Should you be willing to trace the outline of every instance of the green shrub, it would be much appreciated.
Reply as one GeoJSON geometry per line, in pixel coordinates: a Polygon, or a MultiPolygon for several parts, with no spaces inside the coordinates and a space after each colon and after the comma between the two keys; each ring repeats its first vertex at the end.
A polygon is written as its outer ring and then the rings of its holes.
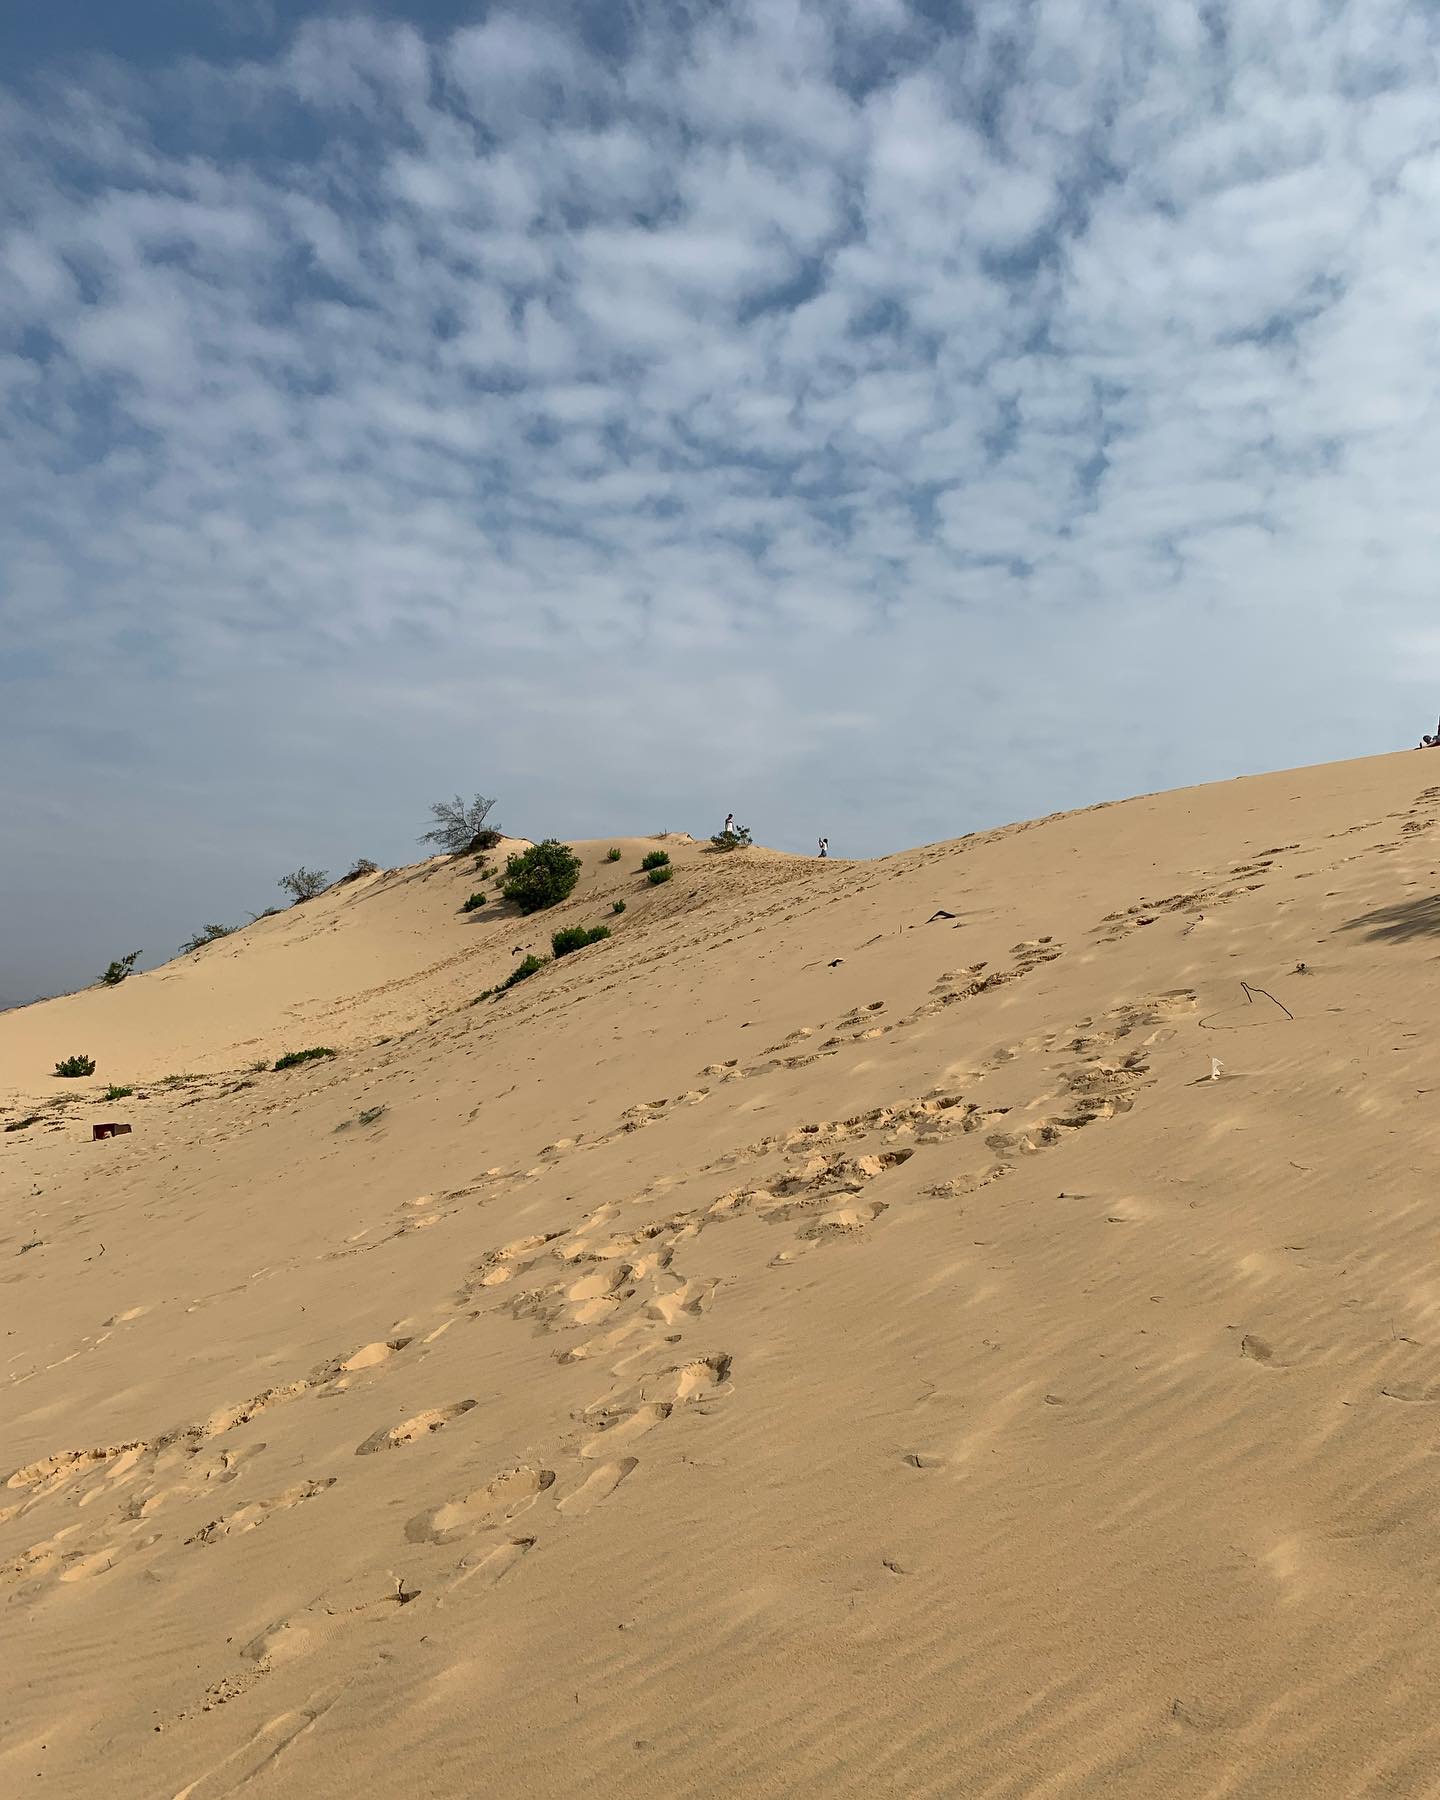
{"type": "Polygon", "coordinates": [[[110,1085],[103,1096],[104,1101],[117,1101],[132,1096],[134,1091],[132,1086],[124,1086],[110,1085]]]}
{"type": "Polygon", "coordinates": [[[623,913],[626,909],[626,901],[622,898],[612,901],[612,913],[618,915],[623,913]]]}
{"type": "Polygon", "coordinates": [[[651,870],[669,865],[670,859],[668,852],[661,850],[656,850],[646,854],[642,861],[641,870],[647,872],[651,870]]]}
{"type": "Polygon", "coordinates": [[[131,973],[142,952],[131,952],[121,959],[111,961],[99,980],[105,985],[111,986],[120,985],[131,973]]]}
{"type": "Polygon", "coordinates": [[[501,832],[487,828],[485,823],[497,800],[477,794],[467,803],[459,793],[452,800],[432,803],[431,810],[435,825],[420,837],[419,842],[435,844],[442,853],[458,854],[492,848],[501,841],[501,832]]]}
{"type": "Polygon", "coordinates": [[[328,881],[328,871],[310,870],[303,866],[283,877],[276,883],[292,896],[292,904],[298,904],[316,896],[324,890],[328,881]]]}
{"type": "Polygon", "coordinates": [[[552,952],[557,959],[610,936],[610,929],[602,925],[589,928],[575,926],[563,928],[552,935],[552,952]]]}
{"type": "Polygon", "coordinates": [[[337,1053],[330,1047],[313,1047],[297,1052],[286,1053],[274,1062],[273,1069],[278,1071],[297,1066],[311,1060],[333,1058],[337,1053]]]}
{"type": "Polygon", "coordinates": [[[526,914],[545,909],[563,901],[573,891],[581,871],[581,862],[569,847],[553,839],[548,839],[508,858],[503,886],[504,897],[526,914]]]}
{"type": "Polygon", "coordinates": [[[609,863],[614,863],[620,861],[622,856],[621,850],[617,847],[612,847],[607,853],[605,860],[609,863]]]}
{"type": "Polygon", "coordinates": [[[345,875],[340,878],[340,883],[348,883],[369,875],[379,872],[379,865],[371,859],[365,858],[359,858],[345,875]]]}
{"type": "Polygon", "coordinates": [[[92,1076],[96,1066],[94,1058],[83,1054],[77,1054],[66,1058],[55,1065],[55,1076],[68,1078],[92,1076]]]}
{"type": "Polygon", "coordinates": [[[469,896],[460,909],[462,913],[470,913],[484,906],[487,902],[487,895],[483,892],[474,892],[469,896]]]}
{"type": "Polygon", "coordinates": [[[233,933],[237,928],[219,924],[206,924],[200,931],[182,944],[178,953],[182,955],[196,951],[208,944],[233,933]]]}
{"type": "Polygon", "coordinates": [[[651,885],[659,885],[673,879],[674,870],[670,865],[651,867],[648,873],[648,880],[651,885]]]}
{"type": "Polygon", "coordinates": [[[534,974],[547,965],[550,959],[531,954],[527,954],[506,979],[494,991],[497,996],[534,974]]]}
{"type": "Polygon", "coordinates": [[[752,840],[749,828],[737,825],[733,830],[719,832],[713,835],[710,840],[713,850],[723,853],[751,846],[752,840]]]}

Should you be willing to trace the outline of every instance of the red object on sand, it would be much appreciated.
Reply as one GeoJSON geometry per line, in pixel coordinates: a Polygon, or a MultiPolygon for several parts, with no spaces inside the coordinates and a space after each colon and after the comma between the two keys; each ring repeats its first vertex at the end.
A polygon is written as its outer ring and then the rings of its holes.
{"type": "Polygon", "coordinates": [[[128,1134],[133,1130],[129,1123],[108,1122],[94,1125],[92,1133],[92,1142],[122,1134],[128,1134]]]}

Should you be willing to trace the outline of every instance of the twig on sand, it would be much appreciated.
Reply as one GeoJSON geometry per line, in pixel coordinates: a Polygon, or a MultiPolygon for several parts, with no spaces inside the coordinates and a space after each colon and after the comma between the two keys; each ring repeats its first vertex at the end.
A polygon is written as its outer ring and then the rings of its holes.
{"type": "Polygon", "coordinates": [[[1240,984],[1248,1002],[1253,1003],[1254,994],[1258,993],[1269,999],[1283,1011],[1293,1023],[1295,1017],[1288,1007],[1267,990],[1254,986],[1242,980],[1240,984]]]}

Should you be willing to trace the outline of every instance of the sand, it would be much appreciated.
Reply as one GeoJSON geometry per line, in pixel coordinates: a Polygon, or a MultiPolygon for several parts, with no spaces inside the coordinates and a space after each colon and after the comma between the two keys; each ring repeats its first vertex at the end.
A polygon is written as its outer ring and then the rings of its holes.
{"type": "Polygon", "coordinates": [[[0,1793],[208,1800],[278,1796],[1360,1796],[1439,1794],[1440,1268],[1435,990],[1440,759],[1416,752],[1105,806],[863,864],[669,844],[677,876],[653,890],[636,871],[650,838],[585,844],[581,889],[553,916],[459,915],[474,867],[440,861],[366,878],[131,982],[0,1016],[0,1125],[41,1116],[0,1141],[0,1597],[0,1793]],[[493,1001],[470,1004],[560,924],[606,922],[616,933],[493,1001]],[[316,1043],[338,1054],[279,1074],[250,1066],[316,1043]],[[93,1081],[56,1082],[56,1058],[96,1054],[93,1081]],[[133,1133],[92,1143],[91,1123],[115,1118],[133,1133]]]}

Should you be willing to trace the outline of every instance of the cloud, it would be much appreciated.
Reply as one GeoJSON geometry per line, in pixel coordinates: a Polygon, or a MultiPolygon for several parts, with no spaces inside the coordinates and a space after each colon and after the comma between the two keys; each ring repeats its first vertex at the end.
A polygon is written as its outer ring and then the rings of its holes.
{"type": "MultiPolygon", "coordinates": [[[[432,790],[500,789],[513,827],[583,832],[744,812],[763,839],[870,852],[1107,794],[1406,742],[1433,711],[1436,415],[1440,24],[1418,4],[1286,9],[978,4],[954,31],[902,0],[740,0],[696,13],[642,6],[603,44],[515,10],[445,35],[357,14],[281,28],[263,6],[213,55],[58,66],[0,97],[0,409],[0,594],[6,763],[33,772],[29,792],[0,801],[0,864],[85,882],[95,804],[116,811],[113,907],[178,938],[240,888],[263,905],[271,864],[405,853],[432,790]]],[[[0,994],[89,971],[27,880],[0,994]]]]}

